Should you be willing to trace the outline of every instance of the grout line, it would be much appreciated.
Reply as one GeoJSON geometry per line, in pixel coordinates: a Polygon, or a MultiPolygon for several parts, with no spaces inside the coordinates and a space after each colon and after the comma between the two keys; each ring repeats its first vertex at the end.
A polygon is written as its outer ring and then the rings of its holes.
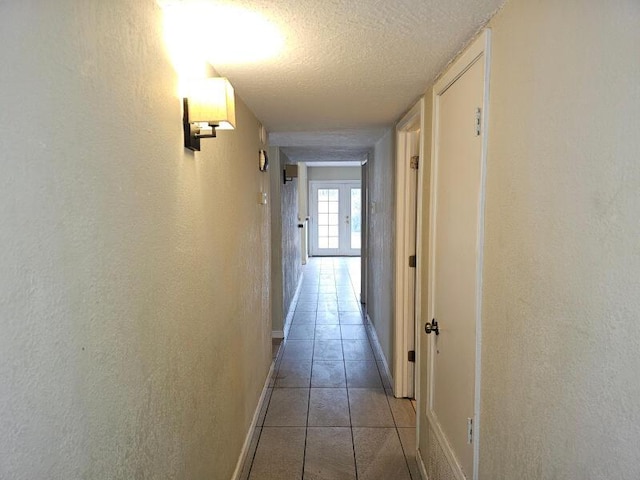
{"type": "Polygon", "coordinates": [[[354,465],[355,477],[356,480],[358,479],[358,470],[356,458],[355,447],[355,443],[353,429],[353,424],[351,412],[351,405],[350,400],[349,387],[347,382],[346,363],[344,352],[344,347],[343,340],[341,340],[341,344],[343,356],[343,367],[345,378],[345,388],[347,395],[347,407],[348,405],[350,431],[352,443],[352,448],[354,465]]]}
{"type": "Polygon", "coordinates": [[[303,453],[302,472],[302,479],[304,480],[304,476],[306,460],[306,451],[309,428],[309,418],[311,405],[310,404],[311,388],[311,384],[313,372],[313,366],[315,347],[315,328],[317,324],[317,300],[316,303],[316,310],[315,315],[312,345],[311,364],[311,369],[309,379],[308,387],[307,408],[307,412],[305,428],[305,437],[303,453]]]}

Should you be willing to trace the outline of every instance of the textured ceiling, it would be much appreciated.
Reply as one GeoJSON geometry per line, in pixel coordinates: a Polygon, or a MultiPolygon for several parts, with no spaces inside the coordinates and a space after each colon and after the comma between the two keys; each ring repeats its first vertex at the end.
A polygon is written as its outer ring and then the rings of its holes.
{"type": "MultiPolygon", "coordinates": [[[[269,131],[271,144],[288,147],[285,151],[292,161],[333,159],[352,160],[373,144],[419,97],[454,56],[502,4],[502,0],[235,0],[227,3],[259,13],[277,27],[284,36],[284,50],[274,58],[251,64],[215,63],[214,67],[220,74],[229,78],[238,94],[248,105],[269,131]]],[[[212,48],[224,48],[225,42],[233,42],[233,37],[212,42],[212,48]]]]}

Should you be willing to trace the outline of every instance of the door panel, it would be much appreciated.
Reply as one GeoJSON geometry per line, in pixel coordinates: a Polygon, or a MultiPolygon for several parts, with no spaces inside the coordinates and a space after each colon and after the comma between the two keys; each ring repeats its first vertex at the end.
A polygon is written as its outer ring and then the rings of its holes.
{"type": "Polygon", "coordinates": [[[470,479],[474,474],[474,449],[468,438],[468,419],[475,419],[476,325],[479,306],[479,238],[481,214],[482,176],[482,137],[476,132],[475,119],[477,109],[483,107],[484,93],[484,61],[477,61],[437,98],[436,142],[437,152],[434,162],[434,203],[432,231],[433,247],[431,260],[433,297],[432,311],[441,331],[438,336],[431,334],[431,362],[429,414],[448,442],[465,475],[470,479]]]}
{"type": "Polygon", "coordinates": [[[361,189],[360,184],[352,182],[311,182],[311,255],[352,255],[356,256],[360,254],[361,234],[361,189]]]}

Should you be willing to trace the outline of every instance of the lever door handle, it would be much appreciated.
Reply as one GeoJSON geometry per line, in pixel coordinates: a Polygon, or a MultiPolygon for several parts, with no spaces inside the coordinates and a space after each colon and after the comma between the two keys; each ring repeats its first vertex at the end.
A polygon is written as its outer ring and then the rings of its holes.
{"type": "Polygon", "coordinates": [[[427,322],[425,325],[425,333],[427,334],[431,334],[432,332],[436,334],[436,336],[439,335],[439,326],[436,320],[434,319],[433,318],[432,322],[427,322]]]}

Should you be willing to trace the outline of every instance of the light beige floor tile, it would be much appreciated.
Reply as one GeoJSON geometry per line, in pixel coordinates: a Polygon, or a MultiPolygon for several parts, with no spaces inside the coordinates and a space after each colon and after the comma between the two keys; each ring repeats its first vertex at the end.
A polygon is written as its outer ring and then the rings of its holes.
{"type": "Polygon", "coordinates": [[[315,324],[316,318],[316,312],[314,311],[312,312],[296,312],[293,317],[292,321],[292,325],[303,324],[315,324]]]}
{"type": "Polygon", "coordinates": [[[306,426],[307,419],[309,388],[275,388],[272,393],[264,423],[264,427],[271,426],[306,426]]]}
{"type": "Polygon", "coordinates": [[[337,296],[334,294],[330,293],[328,294],[318,294],[318,295],[317,299],[319,303],[326,302],[328,301],[335,302],[337,301],[337,296]]]}
{"type": "Polygon", "coordinates": [[[302,303],[317,302],[318,302],[318,297],[317,293],[300,293],[298,297],[297,301],[302,303]]]}
{"type": "Polygon", "coordinates": [[[405,398],[396,398],[389,391],[388,396],[390,406],[395,423],[397,427],[416,427],[416,415],[410,400],[405,398]]]}
{"type": "Polygon", "coordinates": [[[411,480],[410,475],[397,432],[395,428],[354,428],[353,432],[358,480],[411,480]]]}
{"type": "Polygon", "coordinates": [[[314,312],[316,311],[318,306],[317,301],[303,302],[298,301],[296,305],[295,311],[296,313],[301,312],[314,312]]]}
{"type": "Polygon", "coordinates": [[[292,323],[288,333],[288,340],[313,340],[315,332],[315,324],[311,323],[306,324],[292,323]]]}
{"type": "Polygon", "coordinates": [[[367,340],[343,340],[343,352],[345,361],[376,361],[372,350],[367,340]]]}
{"type": "Polygon", "coordinates": [[[366,427],[394,427],[394,423],[384,389],[371,389],[349,388],[348,391],[352,425],[366,427]]]}
{"type": "Polygon", "coordinates": [[[287,428],[273,427],[264,427],[261,434],[256,453],[251,469],[250,480],[297,480],[302,478],[306,430],[304,427],[291,427],[287,428]]]}
{"type": "Polygon", "coordinates": [[[289,360],[308,361],[312,360],[314,340],[287,340],[285,344],[284,351],[282,357],[282,361],[289,360]]]}
{"type": "Polygon", "coordinates": [[[325,285],[321,284],[319,287],[319,290],[318,290],[320,294],[336,294],[336,289],[335,285],[325,285]]]}
{"type": "Polygon", "coordinates": [[[347,386],[351,388],[383,388],[382,382],[377,367],[376,362],[358,361],[345,361],[345,366],[347,382],[347,386]]]}
{"type": "Polygon", "coordinates": [[[340,340],[316,340],[313,353],[313,360],[343,360],[342,345],[340,340]]]}
{"type": "Polygon", "coordinates": [[[401,443],[409,468],[411,476],[413,480],[422,480],[420,475],[416,457],[416,428],[398,428],[398,432],[400,437],[401,443]]]}
{"type": "Polygon", "coordinates": [[[364,325],[341,325],[342,335],[342,339],[355,339],[366,340],[368,339],[364,325]]]}
{"type": "Polygon", "coordinates": [[[339,312],[359,312],[360,310],[360,305],[358,302],[354,301],[350,301],[346,302],[339,302],[338,304],[338,308],[339,312]]]}
{"type": "Polygon", "coordinates": [[[312,388],[310,392],[308,426],[322,426],[331,427],[350,426],[349,406],[346,388],[312,388]]]}
{"type": "Polygon", "coordinates": [[[346,381],[344,367],[344,363],[341,361],[328,361],[314,360],[312,370],[311,387],[331,387],[335,388],[340,387],[346,387],[346,381]]]}
{"type": "Polygon", "coordinates": [[[301,361],[294,359],[284,359],[280,365],[278,370],[274,387],[279,388],[304,387],[309,387],[310,385],[312,362],[307,360],[301,361]]]}
{"type": "Polygon", "coordinates": [[[307,435],[307,439],[304,470],[304,480],[355,480],[355,466],[351,433],[350,428],[338,427],[309,427],[307,435]]]}
{"type": "Polygon", "coordinates": [[[315,325],[315,340],[341,340],[341,331],[339,325],[315,325]]]}
{"type": "Polygon", "coordinates": [[[337,311],[318,311],[316,319],[316,325],[337,325],[340,323],[339,316],[337,311]]]}
{"type": "Polygon", "coordinates": [[[357,312],[340,312],[339,316],[340,318],[340,323],[343,325],[347,325],[351,324],[360,325],[364,323],[363,318],[361,314],[357,312]]]}

